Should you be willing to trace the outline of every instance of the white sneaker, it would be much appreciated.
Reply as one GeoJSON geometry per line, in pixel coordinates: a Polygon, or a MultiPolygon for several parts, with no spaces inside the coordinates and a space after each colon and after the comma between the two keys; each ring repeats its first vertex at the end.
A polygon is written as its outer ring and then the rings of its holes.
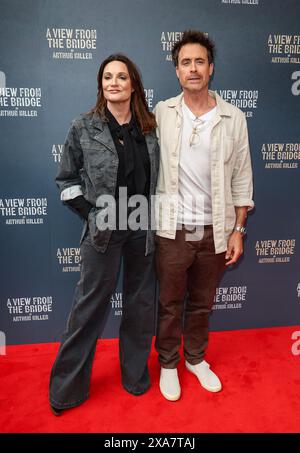
{"type": "Polygon", "coordinates": [[[160,385],[160,390],[162,394],[167,400],[171,401],[175,401],[179,399],[181,395],[181,390],[179,381],[178,377],[177,368],[173,369],[168,369],[161,367],[160,380],[159,387],[160,385]]]}
{"type": "Polygon", "coordinates": [[[197,377],[201,385],[207,390],[211,392],[218,392],[222,389],[222,385],[218,377],[215,373],[210,370],[210,366],[204,359],[200,364],[192,365],[186,361],[186,368],[197,377]]]}

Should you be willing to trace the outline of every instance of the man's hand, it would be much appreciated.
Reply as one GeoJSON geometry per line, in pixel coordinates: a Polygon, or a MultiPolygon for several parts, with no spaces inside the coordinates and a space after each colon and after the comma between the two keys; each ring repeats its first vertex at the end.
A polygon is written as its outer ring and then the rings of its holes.
{"type": "Polygon", "coordinates": [[[228,266],[232,264],[235,264],[243,253],[243,237],[241,233],[237,231],[234,231],[229,237],[225,259],[229,261],[226,262],[226,266],[228,266]]]}

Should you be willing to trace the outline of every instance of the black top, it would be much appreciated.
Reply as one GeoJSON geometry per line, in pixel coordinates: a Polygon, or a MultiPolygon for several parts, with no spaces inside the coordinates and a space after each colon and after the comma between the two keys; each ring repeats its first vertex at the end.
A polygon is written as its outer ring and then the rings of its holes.
{"type": "MultiPolygon", "coordinates": [[[[133,115],[130,122],[122,125],[119,124],[109,110],[106,108],[105,113],[108,120],[108,125],[118,154],[119,162],[115,195],[116,199],[119,200],[119,187],[127,187],[127,197],[138,194],[148,197],[150,190],[150,163],[146,141],[144,136],[143,136],[133,115]]],[[[81,195],[65,202],[83,218],[87,220],[92,205],[81,195]]]]}
{"type": "Polygon", "coordinates": [[[117,200],[119,197],[119,187],[127,187],[127,197],[138,194],[142,195],[149,196],[150,186],[150,163],[147,146],[145,139],[133,114],[130,122],[120,125],[110,111],[106,108],[105,113],[110,131],[118,154],[119,162],[115,195],[117,200]]]}

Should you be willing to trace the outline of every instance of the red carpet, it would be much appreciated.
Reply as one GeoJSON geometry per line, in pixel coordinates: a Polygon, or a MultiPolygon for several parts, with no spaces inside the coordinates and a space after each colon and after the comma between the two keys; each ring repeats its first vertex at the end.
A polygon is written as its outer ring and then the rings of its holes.
{"type": "MultiPolygon", "coordinates": [[[[179,433],[186,432],[229,433],[255,433],[300,432],[300,355],[292,354],[292,333],[300,330],[300,326],[288,327],[210,333],[210,344],[206,359],[221,378],[224,390],[216,394],[209,393],[200,386],[196,378],[185,369],[183,359],[179,367],[179,372],[182,388],[182,398],[177,402],[168,402],[160,394],[158,386],[159,372],[156,353],[153,349],[149,364],[153,387],[142,397],[133,397],[121,388],[120,381],[117,340],[103,340],[99,341],[93,372],[90,399],[82,405],[65,413],[60,417],[53,416],[48,405],[48,382],[50,370],[58,348],[59,344],[44,344],[7,347],[7,356],[0,356],[1,377],[0,418],[0,433],[13,433],[82,432],[89,433],[152,432],[179,433]]],[[[300,346],[295,345],[293,351],[300,351],[300,346]]]]}

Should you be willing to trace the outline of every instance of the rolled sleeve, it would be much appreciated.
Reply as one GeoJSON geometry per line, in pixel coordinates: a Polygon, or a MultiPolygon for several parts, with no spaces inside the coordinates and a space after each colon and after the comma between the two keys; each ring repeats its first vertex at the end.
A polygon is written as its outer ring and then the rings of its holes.
{"type": "Polygon", "coordinates": [[[60,197],[61,201],[66,201],[71,200],[81,195],[83,195],[83,193],[80,185],[74,185],[63,190],[60,197]]]}
{"type": "Polygon", "coordinates": [[[58,172],[55,180],[61,192],[61,199],[65,200],[74,198],[79,195],[82,195],[81,184],[81,178],[80,171],[83,165],[83,156],[78,133],[75,122],[73,122],[69,130],[65,141],[58,172]]]}
{"type": "Polygon", "coordinates": [[[237,156],[233,172],[231,184],[232,194],[232,198],[234,206],[239,207],[246,206],[250,210],[254,208],[253,193],[253,178],[251,160],[248,136],[247,126],[245,117],[242,118],[240,139],[237,145],[237,156]]]}

